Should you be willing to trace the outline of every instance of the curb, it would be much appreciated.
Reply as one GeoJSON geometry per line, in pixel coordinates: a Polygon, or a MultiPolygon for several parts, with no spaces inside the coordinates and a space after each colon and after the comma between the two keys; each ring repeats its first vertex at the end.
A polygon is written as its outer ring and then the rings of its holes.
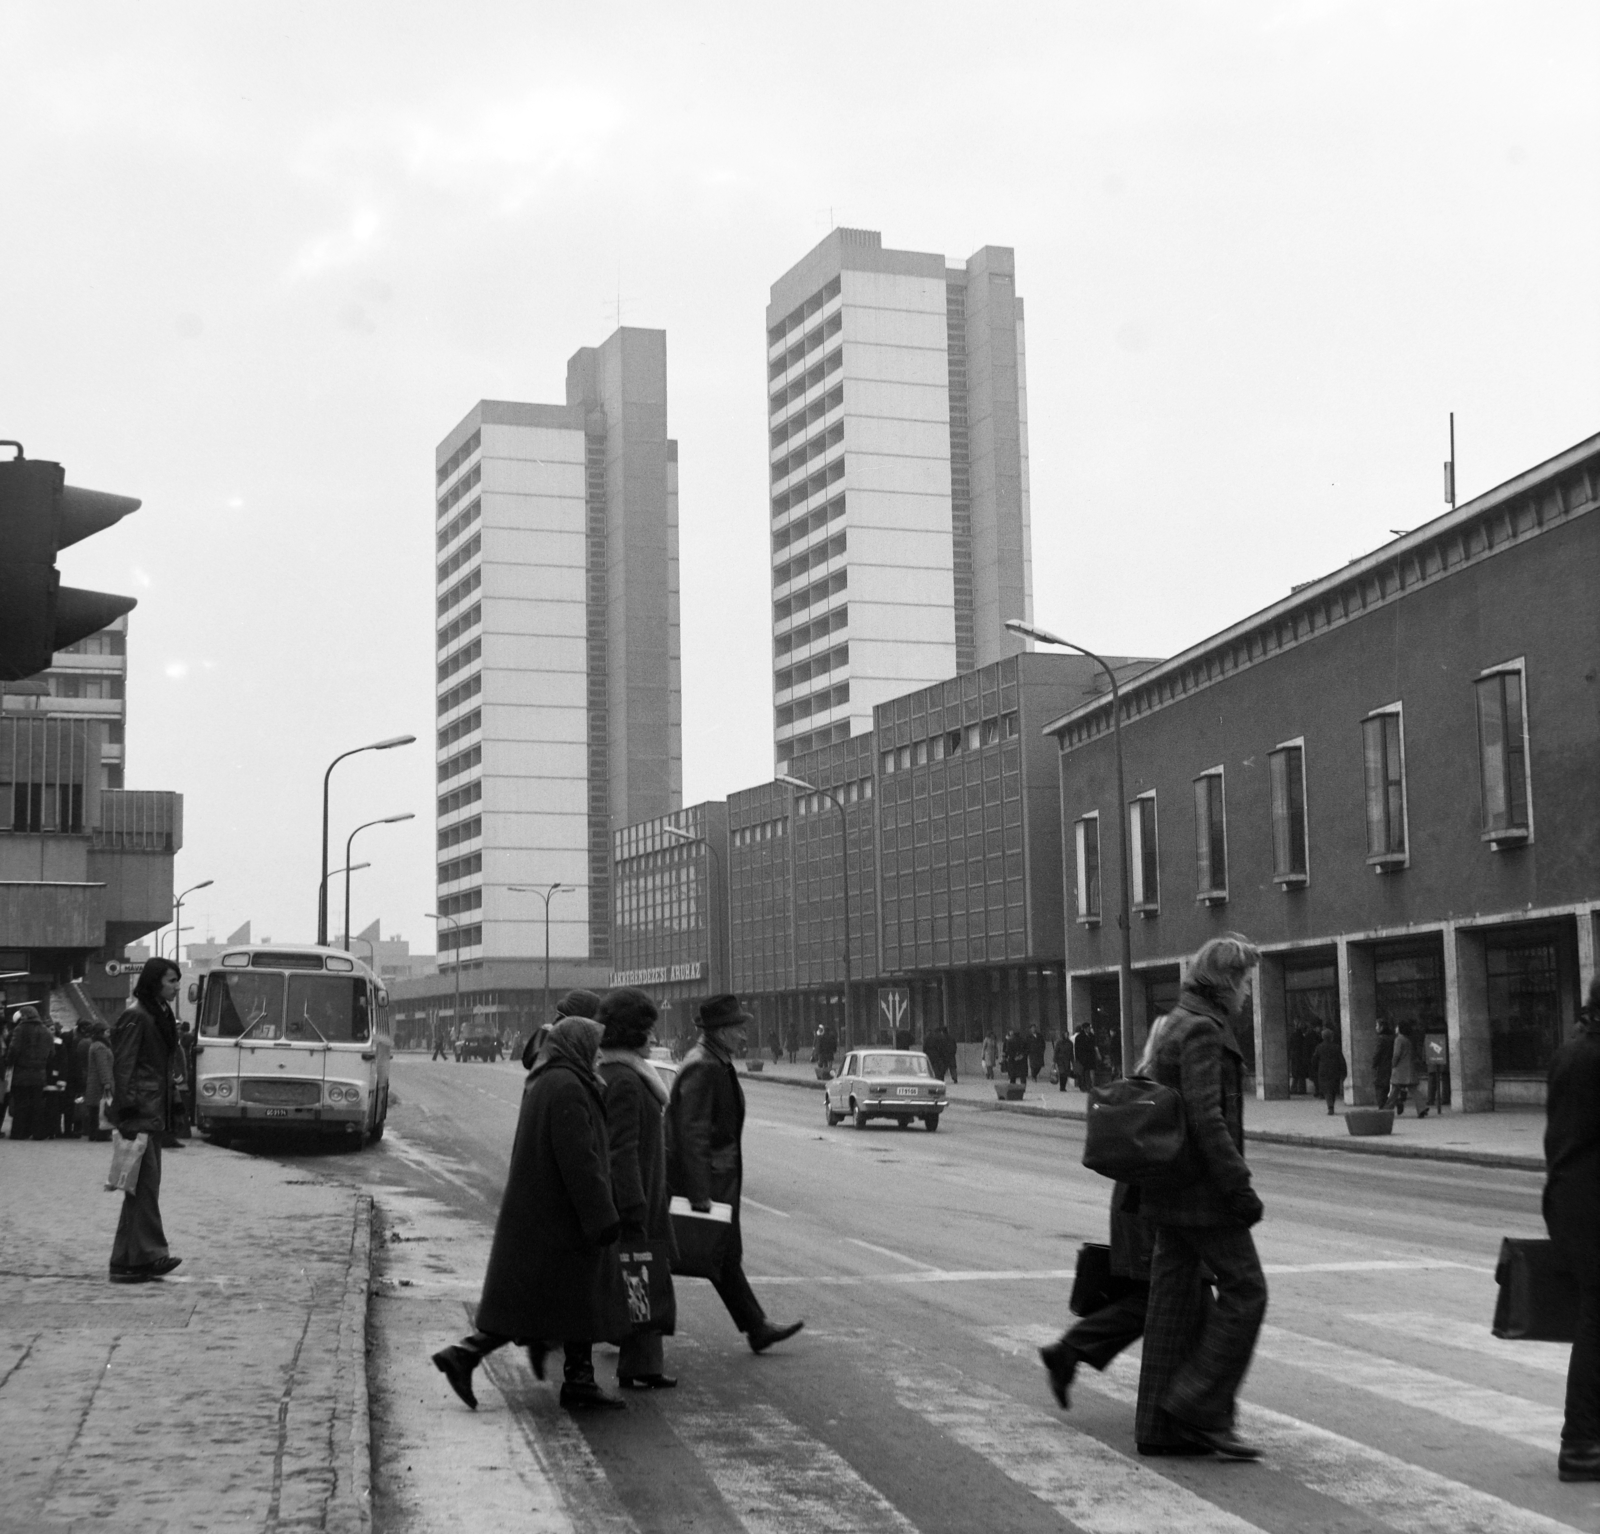
{"type": "Polygon", "coordinates": [[[370,1406],[367,1372],[366,1328],[371,1283],[373,1196],[359,1193],[355,1199],[350,1252],[338,1332],[338,1347],[342,1369],[348,1369],[351,1382],[349,1444],[349,1476],[338,1478],[348,1488],[345,1496],[336,1495],[325,1526],[330,1534],[372,1534],[372,1456],[370,1406]]]}
{"type": "MultiPolygon", "coordinates": [[[[1276,1131],[1245,1130],[1245,1140],[1259,1143],[1401,1159],[1422,1160],[1545,1173],[1547,1165],[1542,1157],[1406,1144],[1375,1144],[1363,1139],[1344,1140],[1276,1131]]],[[[1025,1102],[972,1102],[951,1098],[947,1105],[979,1112],[998,1112],[1029,1117],[1083,1123],[1085,1112],[1069,1108],[1049,1109],[1025,1102]]],[[[800,1089],[822,1091],[822,1081],[800,1080],[741,1071],[740,1078],[800,1089]]]]}

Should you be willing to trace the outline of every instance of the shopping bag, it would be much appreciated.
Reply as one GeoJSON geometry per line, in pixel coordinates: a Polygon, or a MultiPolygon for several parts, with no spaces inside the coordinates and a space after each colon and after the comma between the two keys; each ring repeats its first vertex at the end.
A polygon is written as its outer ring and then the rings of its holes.
{"type": "Polygon", "coordinates": [[[1495,1275],[1499,1290],[1492,1326],[1493,1336],[1505,1339],[1572,1343],[1575,1339],[1578,1295],[1572,1276],[1561,1266],[1552,1241],[1505,1237],[1501,1247],[1495,1275]]]}
{"type": "Polygon", "coordinates": [[[1185,1106],[1178,1091],[1141,1077],[1120,1078],[1090,1091],[1082,1165],[1113,1180],[1147,1186],[1177,1187],[1197,1180],[1198,1166],[1187,1141],[1185,1106]]]}
{"type": "Polygon", "coordinates": [[[136,1189],[143,1158],[149,1142],[149,1134],[142,1132],[131,1139],[124,1137],[120,1131],[114,1131],[112,1141],[112,1158],[104,1189],[109,1192],[121,1192],[131,1197],[136,1189]]]}
{"type": "Polygon", "coordinates": [[[619,1249],[618,1260],[633,1331],[671,1335],[675,1330],[676,1308],[671,1266],[665,1253],[653,1247],[647,1249],[635,1246],[619,1249]]]}
{"type": "Polygon", "coordinates": [[[710,1279],[720,1275],[732,1237],[732,1205],[713,1202],[708,1211],[694,1211],[685,1197],[672,1197],[669,1208],[678,1255],[671,1265],[671,1271],[677,1275],[710,1279]]]}

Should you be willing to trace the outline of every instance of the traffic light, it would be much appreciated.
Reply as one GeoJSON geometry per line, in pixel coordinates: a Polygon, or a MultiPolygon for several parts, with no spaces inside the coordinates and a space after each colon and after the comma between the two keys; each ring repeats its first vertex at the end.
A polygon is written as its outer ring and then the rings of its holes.
{"type": "Polygon", "coordinates": [[[0,681],[22,680],[48,668],[54,653],[100,630],[136,605],[135,598],[63,587],[54,563],[59,550],[113,525],[142,504],[138,499],[66,486],[61,464],[25,458],[21,444],[7,440],[0,445],[16,448],[16,457],[0,463],[0,681]]]}

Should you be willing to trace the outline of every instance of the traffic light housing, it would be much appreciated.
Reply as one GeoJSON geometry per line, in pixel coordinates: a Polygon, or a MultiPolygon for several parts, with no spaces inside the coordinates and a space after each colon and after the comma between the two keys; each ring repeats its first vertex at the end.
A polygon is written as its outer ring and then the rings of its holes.
{"type": "Polygon", "coordinates": [[[17,456],[0,464],[0,681],[22,680],[48,668],[54,653],[102,629],[137,604],[134,598],[61,586],[55,562],[58,551],[111,526],[140,506],[139,499],[67,486],[61,464],[25,458],[19,443],[8,442],[17,456]]]}

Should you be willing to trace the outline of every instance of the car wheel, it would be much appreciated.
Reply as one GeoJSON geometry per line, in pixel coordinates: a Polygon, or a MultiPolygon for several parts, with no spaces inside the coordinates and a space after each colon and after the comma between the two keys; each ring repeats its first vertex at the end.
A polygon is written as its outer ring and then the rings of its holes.
{"type": "Polygon", "coordinates": [[[836,1127],[842,1120],[845,1115],[832,1109],[831,1102],[825,1092],[824,1097],[825,1118],[828,1127],[836,1127]]]}
{"type": "Polygon", "coordinates": [[[867,1115],[864,1108],[858,1106],[854,1108],[854,1127],[858,1130],[864,1130],[867,1124],[867,1115]]]}
{"type": "Polygon", "coordinates": [[[940,1115],[936,1114],[931,1114],[924,1117],[924,1122],[928,1132],[935,1132],[939,1129],[940,1115]]]}

